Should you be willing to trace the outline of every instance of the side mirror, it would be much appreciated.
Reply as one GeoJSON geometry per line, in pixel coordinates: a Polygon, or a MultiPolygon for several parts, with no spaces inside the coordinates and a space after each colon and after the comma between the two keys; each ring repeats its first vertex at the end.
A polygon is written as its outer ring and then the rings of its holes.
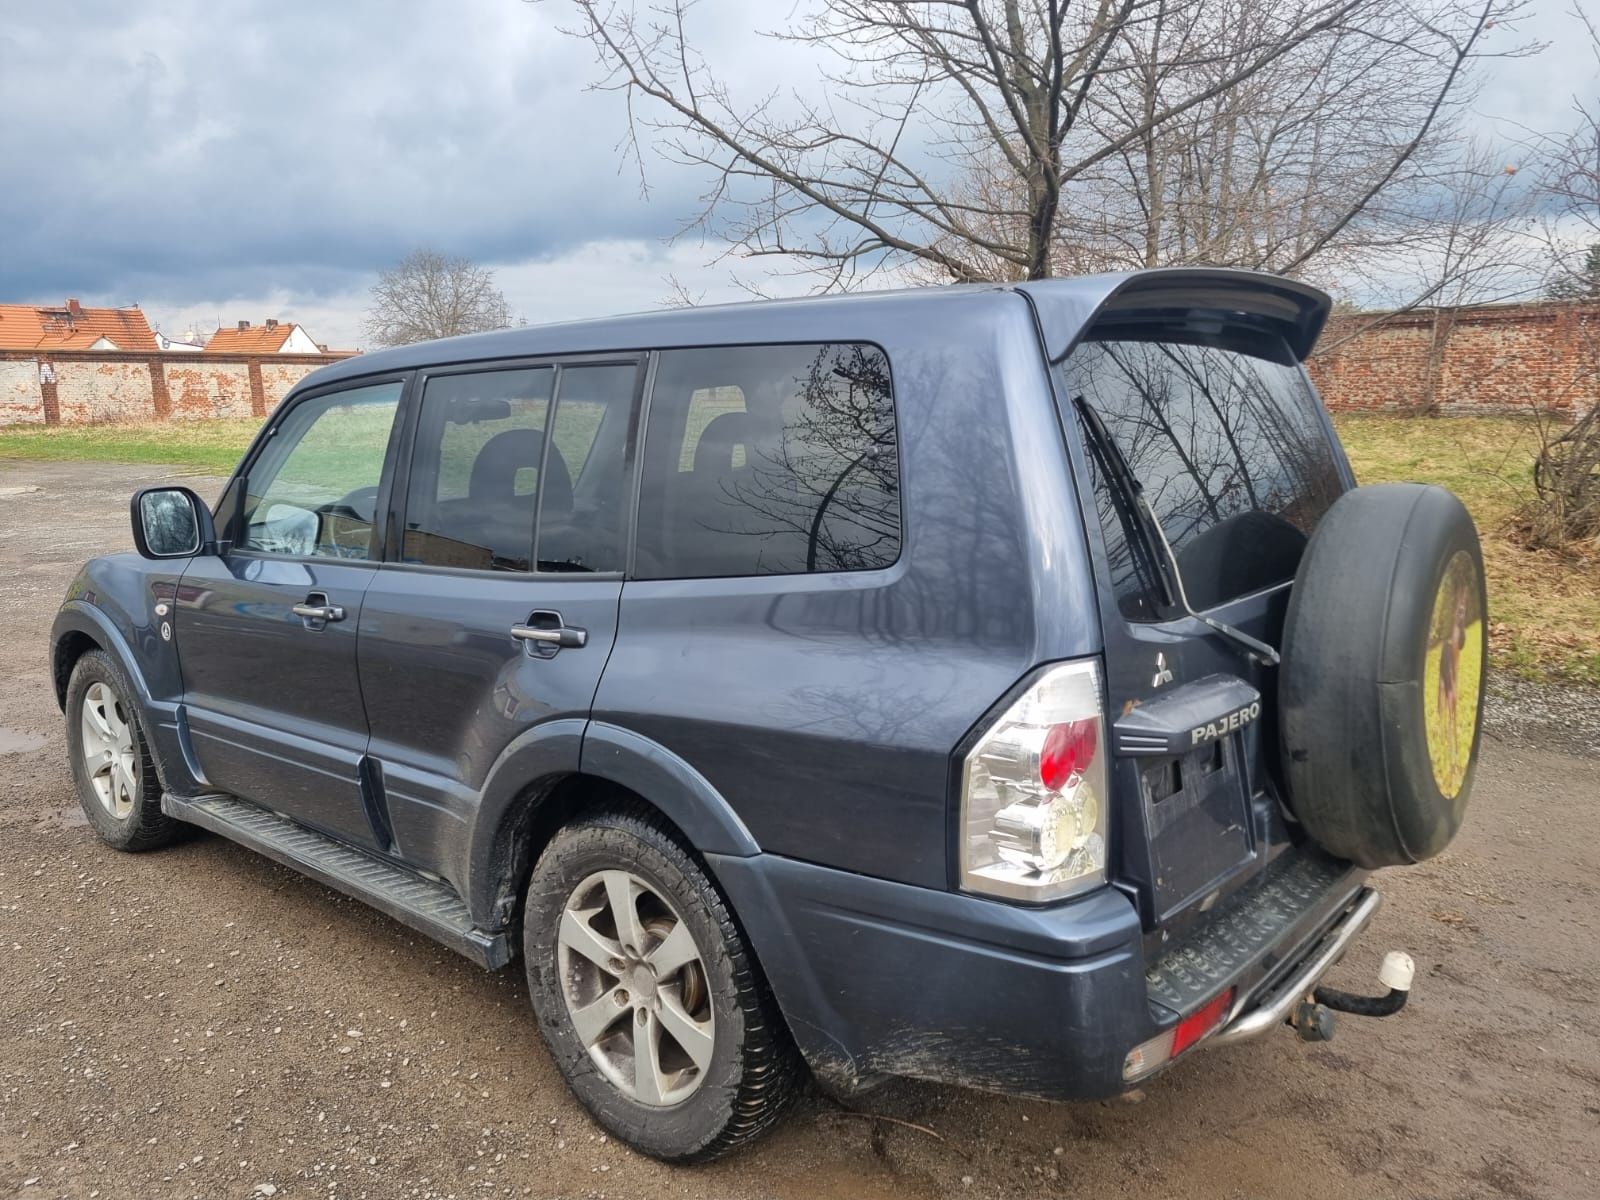
{"type": "Polygon", "coordinates": [[[154,559],[180,558],[211,551],[215,547],[216,539],[211,513],[208,508],[192,490],[184,487],[147,487],[135,493],[131,503],[132,527],[136,548],[143,557],[154,559]]]}

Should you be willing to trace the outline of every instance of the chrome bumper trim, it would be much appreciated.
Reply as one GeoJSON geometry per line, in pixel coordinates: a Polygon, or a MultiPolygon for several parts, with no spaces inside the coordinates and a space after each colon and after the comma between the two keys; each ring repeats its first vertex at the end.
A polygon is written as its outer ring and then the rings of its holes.
{"type": "Polygon", "coordinates": [[[1249,1040],[1285,1023],[1294,1007],[1311,992],[1324,975],[1341,959],[1351,943],[1365,928],[1380,906],[1383,899],[1377,891],[1367,888],[1355,905],[1329,932],[1302,967],[1267,993],[1267,1000],[1248,1012],[1242,1010],[1259,997],[1243,997],[1236,1004],[1227,1021],[1219,1031],[1203,1041],[1202,1046],[1227,1045],[1249,1040]]]}

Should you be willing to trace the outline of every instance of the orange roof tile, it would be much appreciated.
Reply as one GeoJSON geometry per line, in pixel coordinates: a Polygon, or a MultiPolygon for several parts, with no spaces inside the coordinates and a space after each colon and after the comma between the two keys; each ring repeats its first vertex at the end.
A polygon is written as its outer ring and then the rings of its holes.
{"type": "Polygon", "coordinates": [[[206,344],[205,351],[209,353],[276,353],[280,351],[296,326],[292,323],[280,323],[275,326],[248,326],[244,328],[219,328],[206,344]]]}
{"type": "Polygon", "coordinates": [[[101,337],[109,339],[120,351],[156,350],[157,346],[154,335],[142,311],[136,307],[120,308],[93,308],[78,306],[75,310],[69,305],[47,306],[0,304],[0,349],[86,349],[101,337]]]}

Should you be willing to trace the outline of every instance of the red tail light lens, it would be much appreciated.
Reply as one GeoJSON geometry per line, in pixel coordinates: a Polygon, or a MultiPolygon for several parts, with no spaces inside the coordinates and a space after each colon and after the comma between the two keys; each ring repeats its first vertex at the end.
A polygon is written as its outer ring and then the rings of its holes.
{"type": "Polygon", "coordinates": [[[1229,988],[1161,1034],[1128,1052],[1123,1067],[1123,1081],[1131,1083],[1147,1077],[1216,1030],[1225,1022],[1233,1007],[1235,989],[1229,988]]]}
{"type": "Polygon", "coordinates": [[[1060,791],[1074,780],[1082,777],[1093,760],[1098,747],[1098,718],[1085,718],[1053,726],[1045,738],[1040,755],[1040,774],[1043,785],[1050,791],[1060,791]]]}
{"type": "Polygon", "coordinates": [[[1181,1020],[1174,1030],[1171,1056],[1175,1057],[1213,1031],[1226,1017],[1231,1008],[1235,992],[1231,987],[1181,1020]]]}
{"type": "Polygon", "coordinates": [[[962,812],[962,886],[968,891],[1031,902],[1057,899],[1105,883],[1108,756],[1098,752],[1105,742],[1102,692],[1097,664],[1091,659],[1056,664],[1042,671],[1010,707],[985,730],[963,761],[962,812]]]}

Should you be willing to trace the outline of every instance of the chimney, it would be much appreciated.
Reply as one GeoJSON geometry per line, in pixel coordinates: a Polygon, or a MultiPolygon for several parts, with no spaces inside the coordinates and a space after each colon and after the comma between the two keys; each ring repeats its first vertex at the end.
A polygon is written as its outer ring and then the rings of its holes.
{"type": "Polygon", "coordinates": [[[237,329],[240,331],[244,331],[250,327],[250,322],[247,320],[239,320],[237,323],[237,329]]]}
{"type": "Polygon", "coordinates": [[[271,318],[267,318],[265,324],[268,329],[275,329],[278,325],[277,319],[271,318]]]}
{"type": "Polygon", "coordinates": [[[66,302],[66,307],[70,316],[74,318],[81,317],[82,313],[82,309],[78,298],[68,298],[66,302]]]}

